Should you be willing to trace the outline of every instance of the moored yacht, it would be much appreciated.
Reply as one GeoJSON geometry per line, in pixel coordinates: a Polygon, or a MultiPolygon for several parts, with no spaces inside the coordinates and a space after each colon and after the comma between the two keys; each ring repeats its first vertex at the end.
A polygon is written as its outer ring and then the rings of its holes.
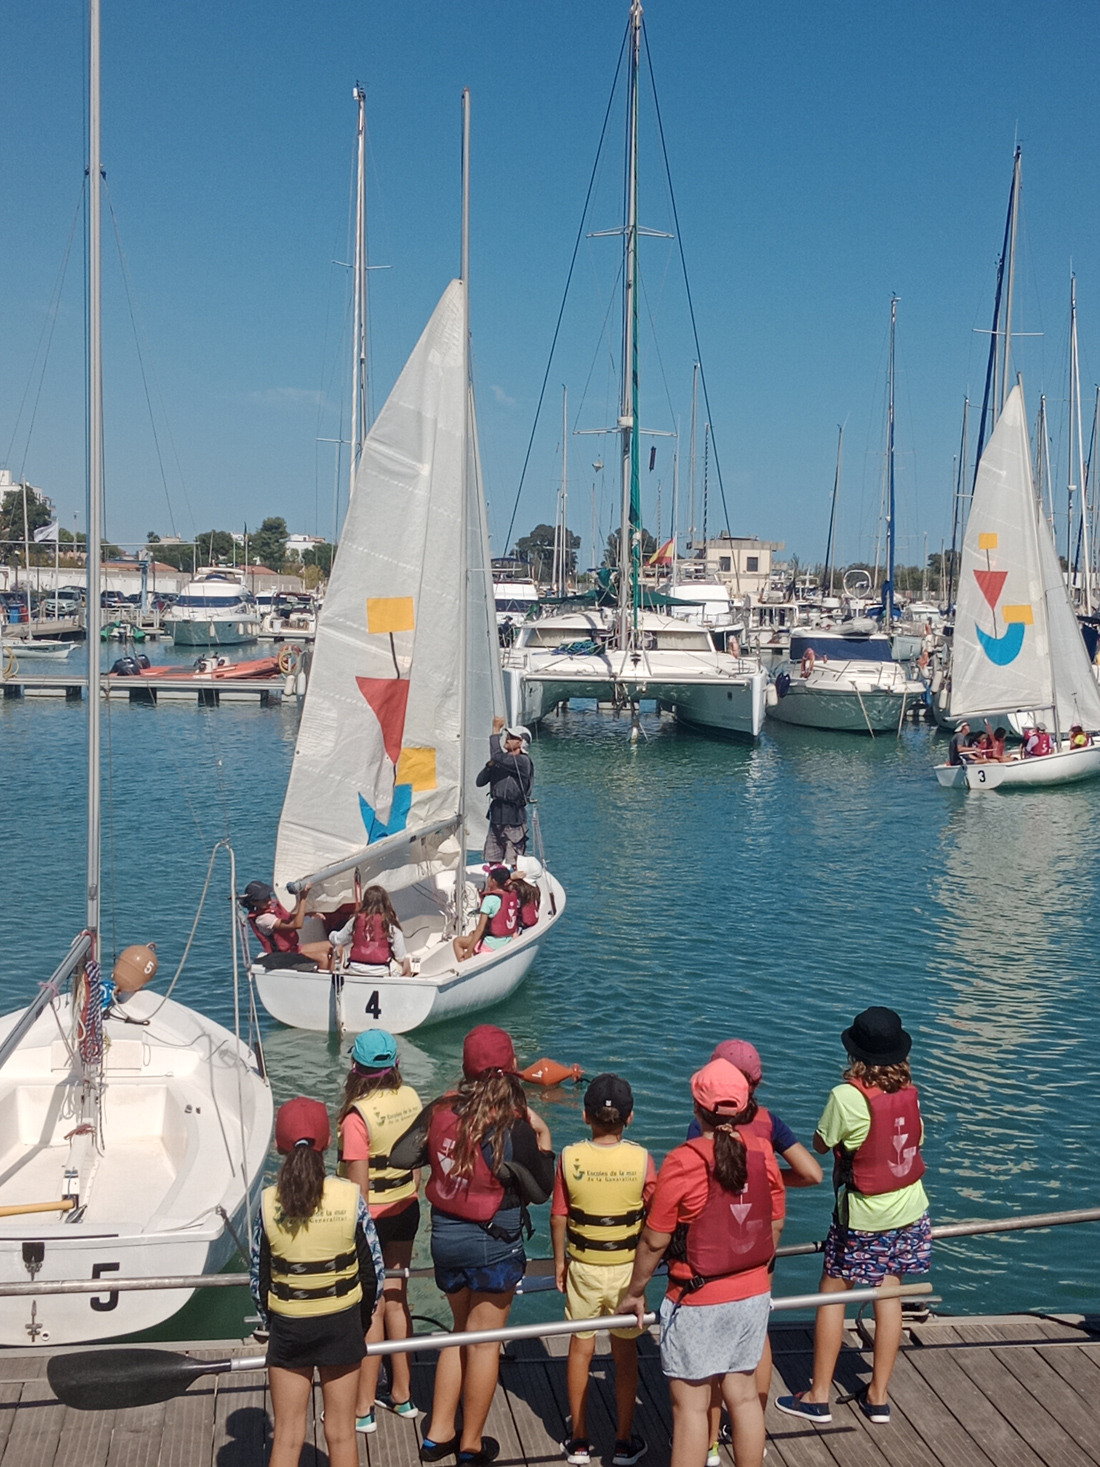
{"type": "Polygon", "coordinates": [[[178,646],[227,646],[256,641],[259,631],[260,619],[253,597],[236,573],[204,568],[183,590],[164,619],[164,627],[171,632],[174,644],[178,646]]]}
{"type": "Polygon", "coordinates": [[[925,683],[909,677],[903,665],[895,661],[889,636],[874,630],[850,631],[843,627],[793,632],[788,660],[777,666],[767,699],[767,716],[787,723],[814,728],[872,733],[897,729],[906,711],[924,699],[925,683]]]}

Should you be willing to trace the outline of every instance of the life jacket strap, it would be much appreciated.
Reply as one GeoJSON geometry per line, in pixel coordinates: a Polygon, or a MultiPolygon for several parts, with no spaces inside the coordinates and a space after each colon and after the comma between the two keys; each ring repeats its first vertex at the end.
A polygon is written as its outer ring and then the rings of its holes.
{"type": "Polygon", "coordinates": [[[627,1251],[636,1251],[639,1239],[639,1232],[617,1240],[595,1240],[585,1237],[567,1226],[566,1237],[569,1246],[580,1251],[612,1252],[627,1251]]]}
{"type": "Polygon", "coordinates": [[[608,1227],[613,1226],[625,1226],[641,1222],[645,1216],[645,1211],[641,1208],[617,1215],[607,1216],[600,1216],[587,1213],[578,1208],[570,1206],[568,1213],[569,1222],[584,1226],[608,1227]]]}
{"type": "Polygon", "coordinates": [[[326,1273],[341,1272],[357,1263],[357,1252],[349,1251],[332,1259],[316,1261],[293,1261],[271,1252],[271,1265],[274,1270],[292,1276],[314,1275],[326,1273]]]}
{"type": "Polygon", "coordinates": [[[322,1299],[343,1297],[359,1287],[360,1281],[357,1274],[351,1277],[337,1280],[331,1285],[318,1288],[306,1288],[294,1287],[278,1280],[272,1280],[269,1286],[269,1292],[277,1298],[284,1301],[310,1301],[322,1299]]]}
{"type": "Polygon", "coordinates": [[[378,1193],[406,1186],[414,1180],[411,1172],[406,1172],[395,1178],[370,1178],[369,1191],[378,1193]]]}

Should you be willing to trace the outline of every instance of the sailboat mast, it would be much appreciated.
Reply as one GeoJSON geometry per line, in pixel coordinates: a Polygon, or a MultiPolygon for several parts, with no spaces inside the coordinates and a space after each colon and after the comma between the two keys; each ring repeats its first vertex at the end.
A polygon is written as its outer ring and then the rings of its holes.
{"type": "Polygon", "coordinates": [[[696,527],[696,446],[699,363],[694,363],[693,369],[692,409],[691,420],[689,459],[689,478],[690,512],[689,537],[693,557],[695,549],[696,527]]]}
{"type": "Polygon", "coordinates": [[[888,391],[888,495],[886,533],[887,545],[886,577],[883,586],[884,630],[889,631],[892,625],[894,608],[895,526],[895,345],[898,296],[892,294],[889,351],[888,391]]]}
{"type": "Polygon", "coordinates": [[[628,145],[627,149],[623,326],[622,400],[618,427],[621,433],[622,515],[620,538],[619,641],[623,650],[634,645],[640,596],[640,498],[638,452],[638,306],[637,297],[638,103],[642,10],[640,0],[631,0],[631,59],[628,96],[628,145]]]}
{"type": "Polygon", "coordinates": [[[1084,494],[1085,476],[1076,307],[1076,277],[1071,273],[1070,370],[1070,436],[1068,493],[1069,507],[1069,524],[1067,532],[1067,566],[1070,577],[1070,591],[1073,598],[1075,559],[1070,555],[1073,527],[1073,499],[1075,490],[1080,489],[1080,563],[1084,567],[1079,604],[1084,615],[1092,615],[1090,579],[1089,531],[1087,508],[1084,494]],[[1074,455],[1076,449],[1076,480],[1074,476],[1074,455]]]}
{"type": "Polygon", "coordinates": [[[1017,236],[1019,207],[1019,193],[1021,166],[1021,151],[1018,145],[1015,151],[1010,213],[1010,234],[1008,252],[1007,292],[1006,296],[1004,328],[1000,335],[1001,363],[999,412],[1003,410],[1011,385],[1009,380],[1011,368],[1011,335],[1014,289],[1016,241],[1017,236]]]}
{"type": "Polygon", "coordinates": [[[1016,217],[1021,167],[1021,147],[1017,145],[1014,155],[1014,162],[1001,256],[998,265],[991,336],[976,449],[972,493],[988,432],[992,403],[1000,401],[999,414],[1007,393],[1003,386],[998,394],[998,367],[1003,338],[1006,370],[1011,340],[1011,303],[1014,268],[1013,258],[1016,234],[1016,217]],[[1009,281],[1008,308],[1002,313],[1006,275],[1009,281]]]}
{"type": "Polygon", "coordinates": [[[101,871],[100,832],[100,757],[101,635],[100,566],[102,551],[103,439],[101,283],[101,247],[100,0],[89,0],[89,154],[88,177],[88,360],[87,401],[88,485],[86,554],[87,588],[86,636],[88,663],[87,875],[86,924],[95,945],[93,955],[98,957],[101,871]]]}
{"type": "Polygon", "coordinates": [[[555,537],[555,582],[558,596],[563,596],[565,592],[566,568],[568,552],[567,539],[567,512],[568,494],[567,461],[568,420],[567,399],[567,388],[563,383],[562,479],[557,533],[555,537]]]}
{"type": "Polygon", "coordinates": [[[834,543],[837,504],[842,464],[843,425],[838,425],[838,445],[830,514],[823,578],[822,577],[825,594],[831,597],[833,592],[833,557],[835,548],[834,543]]]}
{"type": "Polygon", "coordinates": [[[367,389],[367,372],[366,317],[367,301],[365,167],[365,91],[357,81],[353,93],[358,108],[355,231],[353,266],[353,356],[349,464],[349,504],[353,493],[367,425],[366,397],[367,389]]]}
{"type": "Polygon", "coordinates": [[[672,552],[672,563],[671,584],[675,587],[678,583],[678,539],[679,517],[679,460],[680,420],[677,416],[676,435],[676,447],[674,451],[673,466],[673,495],[671,532],[672,552]]]}
{"type": "MultiPolygon", "coordinates": [[[[460,855],[455,894],[457,931],[462,934],[465,923],[465,873],[467,854],[465,754],[469,734],[467,713],[469,602],[469,494],[465,491],[460,498],[461,505],[459,586],[460,590],[458,679],[459,683],[459,741],[458,831],[460,855]]],[[[465,87],[462,92],[462,185],[461,276],[463,295],[463,343],[465,390],[464,436],[465,449],[463,460],[465,475],[471,474],[471,402],[472,394],[470,348],[469,293],[470,141],[470,91],[465,87]]]]}

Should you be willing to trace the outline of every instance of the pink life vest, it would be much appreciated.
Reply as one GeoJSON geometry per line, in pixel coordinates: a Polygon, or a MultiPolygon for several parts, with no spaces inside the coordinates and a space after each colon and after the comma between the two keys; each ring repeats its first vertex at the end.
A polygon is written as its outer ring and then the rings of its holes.
{"type": "Polygon", "coordinates": [[[769,1112],[765,1107],[759,1106],[755,1117],[751,1122],[738,1128],[742,1132],[749,1132],[759,1137],[771,1146],[773,1139],[773,1120],[769,1112]]]}
{"type": "Polygon", "coordinates": [[[854,1080],[849,1081],[867,1100],[871,1118],[871,1129],[866,1139],[851,1156],[852,1188],[865,1196],[883,1195],[913,1184],[923,1176],[926,1168],[919,1148],[922,1126],[917,1087],[911,1084],[894,1093],[887,1093],[854,1080]]]}
{"type": "Polygon", "coordinates": [[[293,914],[287,911],[276,899],[272,900],[263,912],[248,915],[249,924],[265,952],[294,952],[298,950],[298,932],[294,930],[288,931],[272,930],[269,934],[262,931],[257,925],[258,916],[273,914],[281,921],[286,922],[292,919],[293,914]]]}
{"type": "Polygon", "coordinates": [[[699,1137],[685,1144],[706,1162],[709,1190],[703,1211],[687,1225],[686,1243],[682,1258],[670,1258],[669,1277],[686,1285],[684,1292],[689,1293],[714,1279],[727,1277],[769,1264],[775,1253],[771,1227],[772,1215],[771,1190],[764,1152],[746,1141],[747,1181],[740,1194],[731,1194],[719,1185],[713,1170],[713,1141],[699,1137]]]}
{"type": "Polygon", "coordinates": [[[485,895],[494,895],[500,897],[500,905],[496,914],[490,920],[486,934],[495,937],[511,937],[515,935],[519,920],[519,899],[516,893],[508,887],[503,890],[490,892],[485,895]]]}
{"type": "Polygon", "coordinates": [[[351,960],[356,963],[377,966],[388,964],[392,956],[392,948],[384,917],[379,914],[361,914],[355,918],[350,952],[351,960]]]}
{"type": "Polygon", "coordinates": [[[505,1194],[504,1186],[490,1171],[480,1147],[476,1151],[472,1176],[465,1178],[452,1178],[453,1156],[457,1133],[457,1118],[451,1106],[445,1102],[435,1107],[428,1129],[428,1160],[430,1175],[426,1188],[426,1197],[432,1205],[448,1215],[479,1223],[489,1223],[497,1213],[505,1194]]]}
{"type": "Polygon", "coordinates": [[[539,904],[535,901],[530,901],[520,906],[518,917],[520,928],[527,929],[533,927],[537,924],[539,916],[539,904]]]}
{"type": "Polygon", "coordinates": [[[1050,754],[1052,750],[1052,741],[1049,733],[1043,729],[1036,732],[1035,747],[1033,752],[1035,757],[1045,756],[1050,754]]]}

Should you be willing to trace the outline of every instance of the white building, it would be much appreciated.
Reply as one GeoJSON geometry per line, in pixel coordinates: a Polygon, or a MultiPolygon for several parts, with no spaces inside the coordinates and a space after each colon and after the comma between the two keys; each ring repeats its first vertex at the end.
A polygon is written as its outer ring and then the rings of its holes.
{"type": "Polygon", "coordinates": [[[287,555],[300,560],[304,552],[326,543],[324,537],[314,536],[303,534],[288,534],[286,542],[287,555]]]}
{"type": "Polygon", "coordinates": [[[753,605],[758,603],[769,582],[775,552],[785,549],[784,542],[765,542],[756,537],[737,537],[725,534],[698,544],[680,564],[679,579],[685,583],[693,579],[709,582],[719,582],[726,586],[731,599],[743,603],[747,596],[753,605]]]}

